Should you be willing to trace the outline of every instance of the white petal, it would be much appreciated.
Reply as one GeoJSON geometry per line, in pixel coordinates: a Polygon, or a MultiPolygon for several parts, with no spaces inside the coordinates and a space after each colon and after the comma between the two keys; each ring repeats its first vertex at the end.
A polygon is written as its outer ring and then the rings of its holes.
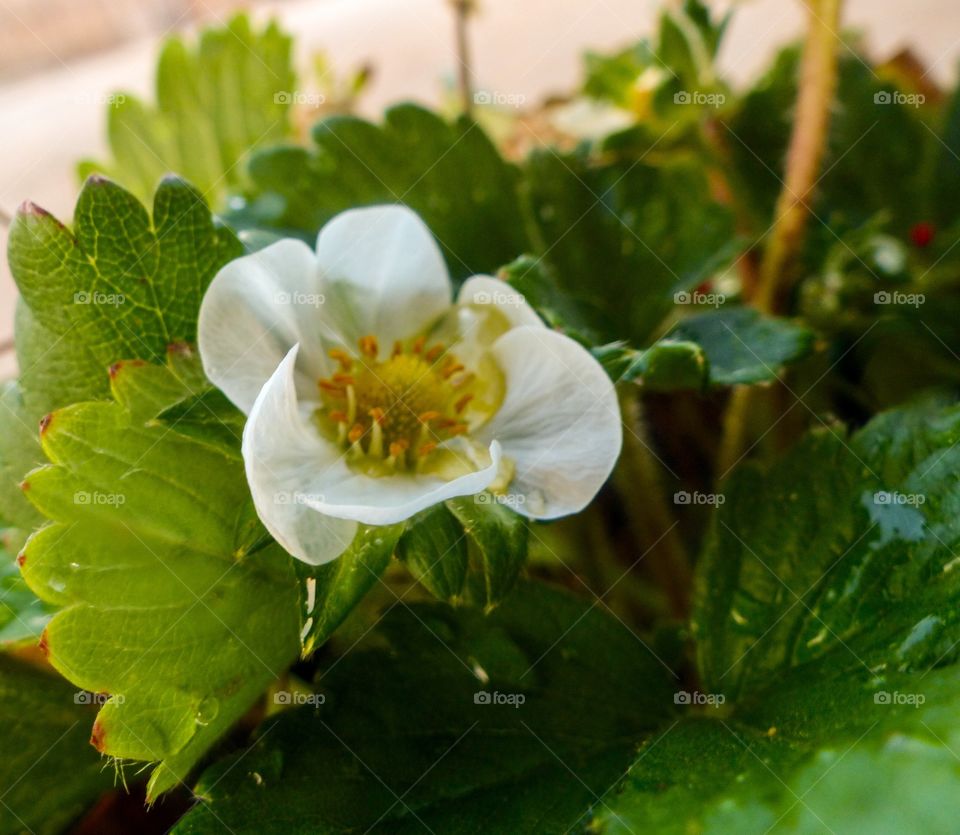
{"type": "Polygon", "coordinates": [[[401,474],[375,478],[352,472],[349,477],[329,486],[322,500],[309,499],[307,504],[319,511],[343,519],[351,519],[371,525],[386,525],[404,521],[419,512],[450,498],[477,494],[484,490],[496,479],[500,464],[501,449],[496,440],[489,445],[490,465],[452,480],[444,480],[430,475],[401,474]]]}
{"type": "Polygon", "coordinates": [[[322,304],[324,298],[314,253],[301,241],[286,238],[252,254],[231,261],[218,272],[206,292],[200,309],[198,341],[205,374],[242,410],[248,414],[261,389],[294,344],[301,343],[299,384],[305,392],[326,372],[327,364],[319,335],[324,328],[322,304]]]}
{"type": "Polygon", "coordinates": [[[478,275],[470,278],[464,283],[458,295],[457,304],[463,306],[475,306],[481,309],[493,308],[503,315],[512,327],[528,326],[537,327],[547,327],[542,320],[519,292],[508,283],[494,277],[478,275]]]}
{"type": "Polygon", "coordinates": [[[325,439],[307,423],[313,405],[300,406],[296,391],[295,369],[298,347],[293,347],[264,386],[251,409],[243,434],[243,454],[249,484],[258,515],[270,533],[287,551],[300,560],[315,565],[330,561],[340,555],[350,544],[356,531],[356,523],[323,515],[309,505],[309,501],[326,489],[326,480],[332,472],[343,474],[346,468],[338,448],[325,439]]]}
{"type": "Polygon", "coordinates": [[[449,276],[441,251],[429,230],[416,213],[400,204],[349,210],[336,216],[321,229],[317,243],[317,259],[335,310],[333,315],[352,346],[363,335],[376,335],[382,351],[389,352],[395,340],[410,338],[437,320],[450,307],[452,291],[449,276]]]}
{"type": "Polygon", "coordinates": [[[530,518],[551,519],[580,511],[591,501],[612,471],[622,446],[622,425],[614,386],[598,362],[577,342],[550,329],[523,327],[506,332],[491,348],[506,378],[506,394],[502,407],[482,431],[482,437],[501,441],[504,458],[513,462],[516,473],[506,492],[512,497],[511,507],[530,518]]]}

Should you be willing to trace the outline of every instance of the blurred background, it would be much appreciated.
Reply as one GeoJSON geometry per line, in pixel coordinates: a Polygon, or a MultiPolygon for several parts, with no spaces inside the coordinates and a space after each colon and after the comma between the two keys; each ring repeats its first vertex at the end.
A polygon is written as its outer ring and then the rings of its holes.
{"type": "MultiPolygon", "coordinates": [[[[153,70],[159,43],[166,34],[225,20],[235,9],[249,8],[258,19],[276,16],[296,38],[298,63],[307,64],[314,52],[323,51],[335,72],[347,72],[367,64],[374,74],[357,108],[364,115],[376,119],[385,105],[403,98],[437,106],[449,98],[458,68],[450,0],[288,0],[284,2],[235,2],[231,0],[0,0],[0,247],[6,250],[6,221],[22,201],[28,198],[64,220],[69,220],[79,184],[74,165],[79,158],[104,156],[105,112],[113,92],[122,88],[152,100],[153,70]]],[[[553,93],[563,93],[576,83],[582,53],[586,48],[608,49],[627,44],[650,32],[663,0],[480,0],[469,32],[477,88],[506,92],[529,104],[553,93]]],[[[953,0],[849,0],[845,26],[864,32],[872,56],[883,59],[907,47],[922,61],[933,81],[951,81],[960,51],[960,4],[953,0]]],[[[758,73],[778,47],[800,35],[805,15],[804,0],[746,0],[709,4],[721,11],[735,5],[737,11],[721,52],[720,65],[730,82],[743,84],[758,73]]],[[[0,380],[15,373],[12,343],[15,291],[4,256],[0,270],[0,380]]]]}

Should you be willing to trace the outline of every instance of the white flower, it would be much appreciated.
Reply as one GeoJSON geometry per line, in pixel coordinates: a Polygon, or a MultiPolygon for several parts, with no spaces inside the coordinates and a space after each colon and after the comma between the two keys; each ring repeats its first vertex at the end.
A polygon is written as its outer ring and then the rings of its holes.
{"type": "Polygon", "coordinates": [[[549,519],[577,512],[590,502],[610,473],[622,446],[621,422],[613,385],[601,367],[581,345],[548,328],[509,284],[488,276],[474,276],[464,283],[455,304],[442,252],[419,216],[403,206],[382,206],[347,211],[333,218],[320,232],[315,252],[298,240],[283,240],[227,264],[212,281],[200,309],[199,346],[206,374],[248,416],[241,449],[257,513],[274,538],[297,558],[316,565],[338,557],[352,541],[358,524],[395,524],[445,499],[491,491],[528,518],[549,519]]]}

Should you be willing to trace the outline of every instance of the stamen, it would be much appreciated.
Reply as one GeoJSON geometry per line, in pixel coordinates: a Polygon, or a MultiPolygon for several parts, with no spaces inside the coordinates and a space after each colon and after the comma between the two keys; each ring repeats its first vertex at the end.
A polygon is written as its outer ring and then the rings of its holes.
{"type": "Polygon", "coordinates": [[[426,424],[440,417],[440,412],[431,410],[423,413],[418,416],[418,420],[422,423],[426,424]]]}
{"type": "Polygon", "coordinates": [[[455,389],[461,388],[474,380],[475,376],[472,372],[463,375],[456,379],[451,379],[448,383],[455,389]]]}
{"type": "Polygon", "coordinates": [[[432,363],[444,352],[445,348],[442,344],[438,343],[428,350],[424,357],[428,362],[432,363]]]}
{"type": "Polygon", "coordinates": [[[426,336],[417,337],[413,344],[412,349],[413,354],[420,354],[423,350],[426,340],[426,336]]]}
{"type": "Polygon", "coordinates": [[[450,427],[447,431],[452,436],[456,436],[464,434],[468,431],[468,426],[464,423],[460,423],[450,427]]]}
{"type": "Polygon", "coordinates": [[[321,379],[317,382],[320,389],[336,397],[342,398],[346,393],[343,386],[326,379],[321,379]]]}
{"type": "Polygon", "coordinates": [[[467,393],[458,399],[453,407],[457,413],[462,413],[468,404],[476,396],[472,393],[467,393]]]}
{"type": "Polygon", "coordinates": [[[357,341],[360,349],[363,354],[372,359],[376,359],[379,353],[379,348],[377,338],[372,335],[367,335],[362,337],[357,341]]]}
{"type": "Polygon", "coordinates": [[[446,366],[442,372],[441,372],[444,379],[448,379],[457,372],[465,370],[465,366],[455,362],[451,365],[446,366]]]}
{"type": "Polygon", "coordinates": [[[328,356],[338,362],[344,371],[348,371],[351,369],[353,361],[352,357],[346,352],[338,348],[333,348],[328,351],[328,356]]]}
{"type": "MultiPolygon", "coordinates": [[[[368,447],[368,454],[372,457],[381,458],[383,454],[383,430],[381,421],[375,418],[372,425],[371,438],[368,447]]],[[[376,411],[380,410],[371,410],[371,412],[376,411]]]]}
{"type": "Polygon", "coordinates": [[[333,381],[341,385],[355,385],[355,380],[352,375],[338,372],[332,376],[333,381]]]}
{"type": "Polygon", "coordinates": [[[349,385],[346,389],[346,393],[348,405],[348,418],[347,422],[352,424],[356,417],[356,395],[354,385],[349,385]]]}
{"type": "Polygon", "coordinates": [[[403,353],[403,346],[401,340],[396,340],[393,347],[391,357],[397,357],[403,353]]]}
{"type": "Polygon", "coordinates": [[[385,425],[385,413],[383,409],[379,407],[374,407],[369,410],[368,414],[374,421],[377,425],[385,425]]]}
{"type": "Polygon", "coordinates": [[[405,463],[405,453],[409,446],[409,442],[405,439],[401,439],[390,444],[389,449],[389,456],[386,462],[389,467],[394,468],[402,468],[405,463]]]}
{"type": "Polygon", "coordinates": [[[334,422],[347,424],[349,419],[345,412],[338,410],[333,410],[329,412],[329,416],[334,422]]]}
{"type": "Polygon", "coordinates": [[[422,459],[427,456],[437,448],[437,443],[432,441],[423,444],[419,447],[418,452],[418,457],[422,459]]]}
{"type": "Polygon", "coordinates": [[[356,444],[362,437],[364,433],[364,427],[358,423],[353,425],[348,434],[348,439],[351,444],[356,444]]]}

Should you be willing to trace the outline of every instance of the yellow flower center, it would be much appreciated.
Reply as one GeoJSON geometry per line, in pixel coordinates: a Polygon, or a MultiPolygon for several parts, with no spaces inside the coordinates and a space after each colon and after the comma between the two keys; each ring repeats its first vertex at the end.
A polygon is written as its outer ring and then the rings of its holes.
{"type": "Polygon", "coordinates": [[[382,475],[401,470],[421,470],[437,465],[443,442],[468,433],[470,428],[494,411],[490,404],[477,396],[487,388],[443,344],[428,345],[422,336],[406,343],[397,341],[388,359],[379,360],[379,344],[374,336],[364,336],[359,340],[356,354],[335,348],[328,353],[340,365],[339,371],[317,382],[325,407],[318,416],[322,428],[326,428],[348,452],[348,461],[371,475],[382,475]]]}

